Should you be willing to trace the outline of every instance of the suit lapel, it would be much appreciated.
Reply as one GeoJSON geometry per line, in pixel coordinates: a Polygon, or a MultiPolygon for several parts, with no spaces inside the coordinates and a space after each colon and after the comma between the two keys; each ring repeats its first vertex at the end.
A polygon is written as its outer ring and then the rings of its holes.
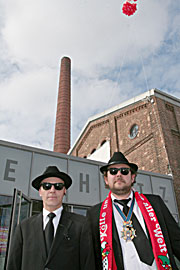
{"type": "Polygon", "coordinates": [[[43,261],[46,261],[47,256],[46,249],[45,241],[44,237],[43,226],[43,215],[44,214],[40,213],[35,220],[35,224],[33,224],[34,236],[35,234],[37,244],[39,245],[39,250],[41,250],[42,254],[43,261]]]}

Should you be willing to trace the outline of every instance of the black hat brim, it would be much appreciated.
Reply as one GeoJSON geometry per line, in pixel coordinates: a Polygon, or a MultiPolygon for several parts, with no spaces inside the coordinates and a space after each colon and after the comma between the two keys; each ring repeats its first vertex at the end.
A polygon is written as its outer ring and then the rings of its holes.
{"type": "Polygon", "coordinates": [[[136,173],[138,169],[138,166],[136,164],[127,162],[117,161],[113,161],[115,162],[110,162],[109,164],[105,165],[100,168],[101,173],[104,173],[106,170],[107,172],[107,170],[110,165],[119,164],[125,164],[129,166],[132,170],[135,174],[136,173]]]}
{"type": "Polygon", "coordinates": [[[70,176],[63,172],[53,173],[54,172],[50,172],[39,176],[32,181],[32,186],[37,190],[39,190],[40,186],[40,184],[42,181],[43,180],[50,177],[56,177],[62,179],[64,182],[66,190],[67,189],[71,186],[72,182],[72,180],[70,176]]]}

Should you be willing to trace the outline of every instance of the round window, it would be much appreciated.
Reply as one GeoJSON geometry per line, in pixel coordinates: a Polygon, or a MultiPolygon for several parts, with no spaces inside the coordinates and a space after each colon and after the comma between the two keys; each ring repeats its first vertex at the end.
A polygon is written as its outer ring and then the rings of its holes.
{"type": "Polygon", "coordinates": [[[135,124],[131,127],[130,131],[129,135],[128,135],[130,139],[134,139],[137,135],[139,130],[139,128],[137,124],[135,124]]]}

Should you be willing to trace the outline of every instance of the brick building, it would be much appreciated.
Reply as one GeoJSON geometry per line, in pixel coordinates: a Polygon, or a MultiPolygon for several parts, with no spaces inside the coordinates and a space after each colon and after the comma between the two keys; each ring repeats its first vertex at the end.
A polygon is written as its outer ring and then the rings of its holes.
{"type": "Polygon", "coordinates": [[[87,123],[73,146],[70,150],[69,154],[80,157],[97,159],[103,161],[103,157],[106,157],[107,161],[114,151],[120,151],[124,153],[130,161],[138,164],[140,170],[142,170],[164,174],[173,174],[174,186],[178,207],[180,211],[180,124],[180,100],[163,92],[156,89],[152,89],[123,103],[89,119],[87,123]]]}

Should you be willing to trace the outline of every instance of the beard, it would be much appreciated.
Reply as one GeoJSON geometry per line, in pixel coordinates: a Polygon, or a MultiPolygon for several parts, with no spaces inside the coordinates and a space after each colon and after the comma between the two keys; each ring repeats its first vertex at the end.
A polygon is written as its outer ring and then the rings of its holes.
{"type": "Polygon", "coordinates": [[[132,186],[132,184],[126,185],[128,184],[124,185],[121,187],[116,187],[116,185],[113,186],[111,190],[111,192],[118,196],[123,195],[129,194],[131,190],[132,186]]]}

